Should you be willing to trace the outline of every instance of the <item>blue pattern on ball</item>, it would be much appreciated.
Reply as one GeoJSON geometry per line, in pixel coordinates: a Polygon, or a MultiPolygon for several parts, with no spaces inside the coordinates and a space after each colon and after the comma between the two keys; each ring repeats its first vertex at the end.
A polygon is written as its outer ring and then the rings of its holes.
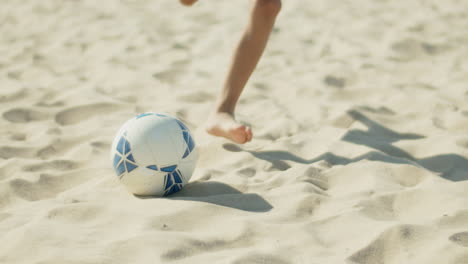
{"type": "Polygon", "coordinates": [[[125,162],[121,162],[117,167],[115,167],[116,174],[119,176],[120,176],[125,173],[126,169],[124,163],[125,162]]]}
{"type": "Polygon", "coordinates": [[[132,154],[131,154],[127,156],[127,159],[130,161],[135,162],[134,158],[132,154]]]}
{"type": "Polygon", "coordinates": [[[114,158],[113,162],[114,168],[116,168],[121,160],[122,159],[121,156],[117,155],[115,155],[114,158]]]}
{"type": "Polygon", "coordinates": [[[165,191],[164,196],[166,196],[172,194],[181,190],[183,186],[183,182],[180,170],[176,170],[171,173],[168,173],[165,177],[165,191]]]}
{"type": "Polygon", "coordinates": [[[117,150],[120,154],[124,154],[124,149],[123,151],[125,142],[126,141],[124,137],[121,137],[121,138],[118,143],[117,146],[116,150],[117,148],[117,150]]]}
{"type": "Polygon", "coordinates": [[[114,155],[114,160],[113,165],[117,176],[122,177],[123,173],[128,173],[132,171],[138,167],[132,154],[131,153],[131,147],[129,141],[123,136],[122,136],[119,141],[116,148],[117,152],[119,152],[114,155]],[[119,154],[119,153],[123,155],[119,155],[119,154]]]}
{"type": "Polygon", "coordinates": [[[158,169],[156,165],[149,165],[151,166],[147,166],[146,168],[157,171],[158,169]]]}
{"type": "Polygon", "coordinates": [[[177,171],[172,174],[174,179],[175,183],[183,183],[181,178],[179,174],[177,172],[177,171]]]}
{"type": "Polygon", "coordinates": [[[186,158],[190,153],[189,149],[187,148],[182,158],[186,158]]]}
{"type": "Polygon", "coordinates": [[[166,178],[165,190],[169,190],[172,187],[173,183],[172,176],[171,178],[169,173],[168,175],[167,173],[166,178]]]}
{"type": "Polygon", "coordinates": [[[161,171],[168,172],[172,172],[176,169],[177,165],[171,165],[173,166],[169,166],[161,168],[161,171]]]}
{"type": "Polygon", "coordinates": [[[188,129],[183,123],[178,120],[177,121],[177,122],[182,130],[182,135],[187,147],[182,157],[182,158],[186,158],[193,150],[195,148],[195,144],[193,140],[188,129]]]}
{"type": "Polygon", "coordinates": [[[125,139],[124,149],[124,153],[127,154],[130,152],[130,145],[128,141],[126,140],[125,139]]]}

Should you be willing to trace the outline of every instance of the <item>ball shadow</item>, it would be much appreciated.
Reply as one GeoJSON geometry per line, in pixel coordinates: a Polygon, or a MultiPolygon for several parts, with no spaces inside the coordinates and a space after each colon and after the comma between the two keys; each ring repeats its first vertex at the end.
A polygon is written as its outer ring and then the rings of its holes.
{"type": "MultiPolygon", "coordinates": [[[[269,212],[274,207],[260,195],[253,193],[244,193],[224,183],[213,181],[194,181],[196,182],[191,182],[184,186],[182,190],[169,196],[165,197],[166,199],[175,200],[195,201],[209,203],[217,205],[250,212],[269,212]]],[[[139,198],[145,199],[154,198],[161,198],[159,197],[144,197],[136,196],[139,198]]]]}
{"type": "Polygon", "coordinates": [[[226,184],[219,182],[211,181],[203,182],[197,181],[188,184],[179,192],[169,197],[170,199],[179,200],[183,200],[204,202],[232,208],[245,211],[254,212],[265,212],[269,211],[274,207],[260,195],[253,193],[244,193],[226,184]]]}
{"type": "Polygon", "coordinates": [[[178,200],[183,200],[203,202],[219,205],[245,211],[254,212],[265,212],[269,211],[274,207],[260,195],[253,193],[243,193],[236,189],[226,184],[220,182],[210,181],[203,182],[199,181],[195,181],[188,184],[180,191],[168,197],[169,199],[178,200]]]}

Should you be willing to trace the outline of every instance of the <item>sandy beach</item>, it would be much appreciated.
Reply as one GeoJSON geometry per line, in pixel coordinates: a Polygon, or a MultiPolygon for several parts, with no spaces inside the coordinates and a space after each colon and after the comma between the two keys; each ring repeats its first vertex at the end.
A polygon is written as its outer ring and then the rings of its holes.
{"type": "Polygon", "coordinates": [[[187,9],[177,1],[123,0],[21,0],[5,0],[0,3],[0,255],[0,264],[87,264],[206,263],[251,264],[468,264],[468,2],[459,0],[391,1],[285,0],[266,51],[239,102],[237,118],[253,127],[254,139],[243,146],[205,134],[204,123],[220,90],[232,52],[247,20],[250,1],[202,1],[187,9]],[[128,192],[115,175],[109,156],[112,141],[119,127],[132,116],[147,111],[170,113],[184,121],[192,131],[201,155],[191,181],[182,191],[165,198],[136,197],[128,192]]]}

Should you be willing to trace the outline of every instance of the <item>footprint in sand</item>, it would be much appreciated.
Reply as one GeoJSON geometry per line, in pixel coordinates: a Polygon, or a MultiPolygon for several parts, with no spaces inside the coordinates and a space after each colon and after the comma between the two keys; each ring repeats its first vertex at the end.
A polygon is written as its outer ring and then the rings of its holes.
{"type": "Polygon", "coordinates": [[[354,207],[358,208],[361,213],[367,217],[380,221],[394,221],[396,213],[395,212],[394,207],[396,196],[395,194],[389,194],[387,195],[383,195],[375,197],[371,197],[367,199],[361,201],[354,207]]]}
{"type": "Polygon", "coordinates": [[[324,77],[323,82],[327,85],[333,87],[342,89],[343,88],[346,86],[346,80],[344,77],[340,77],[331,75],[328,75],[324,77]]]}
{"type": "Polygon", "coordinates": [[[28,201],[35,201],[45,199],[49,199],[55,197],[60,193],[75,187],[91,178],[92,174],[88,172],[78,171],[80,172],[61,173],[56,175],[48,174],[40,174],[38,178],[34,180],[29,180],[18,178],[12,180],[8,182],[10,194],[28,201]]]}
{"type": "Polygon", "coordinates": [[[53,209],[48,212],[47,218],[57,220],[68,223],[81,224],[97,219],[103,212],[105,208],[100,208],[102,207],[83,204],[69,204],[71,205],[61,206],[53,209]]]}
{"type": "Polygon", "coordinates": [[[60,171],[66,170],[70,170],[75,169],[80,165],[76,162],[68,160],[52,160],[54,161],[50,161],[42,162],[25,166],[22,168],[24,171],[28,171],[33,172],[52,169],[53,170],[62,170],[60,171]]]}
{"type": "Polygon", "coordinates": [[[93,141],[95,142],[91,142],[90,145],[95,148],[102,150],[108,150],[111,146],[109,142],[103,141],[93,141]]]}
{"type": "Polygon", "coordinates": [[[367,245],[367,246],[351,255],[347,260],[353,263],[385,263],[386,258],[384,257],[391,255],[398,259],[403,256],[404,252],[410,252],[414,249],[415,241],[418,239],[423,239],[428,237],[434,230],[421,226],[411,225],[398,225],[389,228],[384,231],[374,240],[367,245]],[[403,247],[406,251],[398,250],[403,247]]]}
{"type": "Polygon", "coordinates": [[[30,181],[23,179],[15,179],[9,182],[9,186],[12,192],[17,196],[21,198],[29,201],[33,201],[55,197],[55,195],[61,192],[66,189],[64,186],[60,186],[66,184],[66,181],[64,181],[63,177],[54,177],[49,175],[41,174],[37,181],[30,181]]]}
{"type": "Polygon", "coordinates": [[[328,177],[327,177],[322,173],[320,168],[315,167],[311,166],[309,167],[303,171],[301,171],[301,176],[299,178],[301,181],[309,183],[313,185],[323,191],[325,191],[329,189],[328,177]]]}
{"type": "Polygon", "coordinates": [[[84,121],[93,117],[100,116],[119,110],[122,107],[118,105],[110,103],[94,103],[96,104],[83,105],[69,108],[60,112],[56,114],[55,119],[57,123],[64,126],[71,125],[84,121]]]}
{"type": "Polygon", "coordinates": [[[308,218],[312,217],[319,207],[322,202],[323,199],[318,195],[314,194],[315,195],[310,195],[305,197],[295,204],[290,205],[294,207],[295,207],[296,213],[296,217],[299,218],[308,218]]]}
{"type": "Polygon", "coordinates": [[[438,55],[451,49],[450,46],[444,43],[436,43],[438,44],[432,43],[422,42],[416,39],[410,38],[406,38],[408,39],[403,39],[392,44],[391,48],[396,55],[393,59],[406,61],[415,59],[422,56],[427,55],[433,56],[434,55],[438,55]]]}
{"type": "Polygon", "coordinates": [[[456,233],[449,237],[449,240],[459,245],[464,247],[468,247],[468,232],[459,232],[461,233],[456,233]]]}
{"type": "Polygon", "coordinates": [[[11,102],[20,99],[25,98],[26,94],[26,89],[12,89],[15,91],[8,93],[0,93],[0,103],[5,102],[11,102]]]}
{"type": "Polygon", "coordinates": [[[76,141],[69,141],[58,139],[54,141],[53,141],[41,148],[37,150],[36,154],[38,158],[45,159],[50,159],[51,157],[63,155],[64,153],[73,147],[76,146],[76,141]]]}
{"type": "Polygon", "coordinates": [[[0,158],[3,159],[18,158],[16,157],[26,158],[30,158],[34,157],[34,152],[36,151],[32,148],[24,147],[3,146],[2,146],[0,148],[0,158]]]}
{"type": "Polygon", "coordinates": [[[238,170],[237,173],[242,177],[250,178],[255,176],[256,174],[257,173],[255,168],[251,167],[247,167],[238,170]]]}
{"type": "Polygon", "coordinates": [[[3,113],[3,118],[13,123],[26,123],[36,121],[46,120],[48,118],[48,114],[30,109],[24,108],[15,108],[3,113]]]}
{"type": "Polygon", "coordinates": [[[10,137],[11,140],[16,141],[25,141],[27,137],[27,135],[22,133],[13,133],[10,137]]]}
{"type": "Polygon", "coordinates": [[[390,49],[394,52],[395,56],[391,57],[392,60],[399,61],[409,61],[421,56],[424,55],[424,51],[421,45],[420,41],[419,41],[415,39],[410,38],[406,39],[403,39],[392,44],[390,49]]]}

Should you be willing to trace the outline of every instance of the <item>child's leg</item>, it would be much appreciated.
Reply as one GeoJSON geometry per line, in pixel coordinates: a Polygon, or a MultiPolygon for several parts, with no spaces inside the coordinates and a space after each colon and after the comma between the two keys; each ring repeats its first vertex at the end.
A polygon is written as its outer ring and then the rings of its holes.
{"type": "Polygon", "coordinates": [[[213,135],[227,138],[237,143],[246,143],[252,139],[252,132],[250,128],[237,122],[234,115],[235,107],[241,93],[257,64],[263,52],[274,24],[277,15],[281,7],[281,0],[255,0],[247,27],[235,51],[224,85],[224,87],[218,99],[214,113],[211,116],[207,124],[207,132],[213,135]]]}

